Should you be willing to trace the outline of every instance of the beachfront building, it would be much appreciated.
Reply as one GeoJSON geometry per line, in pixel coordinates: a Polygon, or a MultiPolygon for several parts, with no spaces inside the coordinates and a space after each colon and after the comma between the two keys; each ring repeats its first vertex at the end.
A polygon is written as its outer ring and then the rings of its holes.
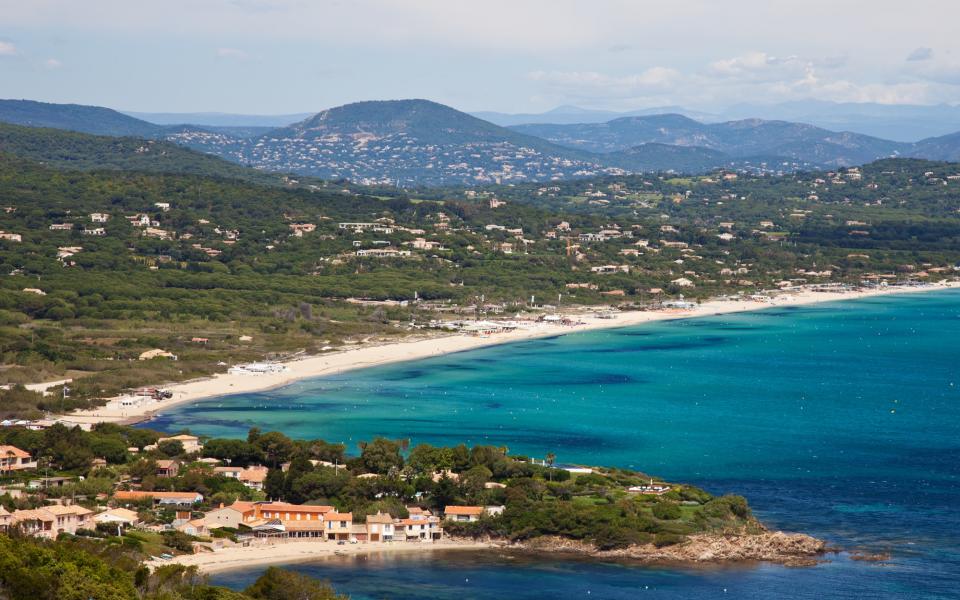
{"type": "Polygon", "coordinates": [[[395,539],[405,540],[434,541],[442,538],[442,530],[440,519],[434,516],[415,516],[411,515],[411,518],[398,520],[394,522],[395,539]]]}
{"type": "Polygon", "coordinates": [[[210,527],[216,526],[237,529],[243,523],[244,517],[244,512],[233,506],[224,506],[222,503],[219,507],[206,513],[204,518],[210,527]]]}
{"type": "MultiPolygon", "coordinates": [[[[238,501],[228,507],[240,515],[237,525],[243,525],[250,528],[257,537],[274,537],[348,539],[352,521],[352,514],[337,515],[333,506],[296,505],[282,502],[260,502],[238,501]],[[336,525],[328,531],[327,514],[336,518],[336,525]],[[342,538],[335,535],[342,532],[346,534],[342,538]],[[345,527],[340,526],[341,521],[345,521],[345,527]]],[[[224,507],[206,515],[209,523],[222,523],[227,520],[235,518],[232,513],[226,512],[224,507]]]]}
{"type": "Polygon", "coordinates": [[[344,513],[330,512],[322,516],[326,525],[326,538],[329,540],[348,540],[351,538],[352,524],[352,513],[344,513]]]}
{"type": "Polygon", "coordinates": [[[443,515],[444,519],[459,522],[474,522],[479,520],[484,513],[484,508],[480,506],[447,506],[444,510],[443,515]]]}
{"type": "Polygon", "coordinates": [[[176,530],[191,536],[204,537],[209,535],[210,531],[206,523],[205,519],[192,519],[183,521],[175,525],[176,530]]]}
{"type": "Polygon", "coordinates": [[[373,542],[390,541],[394,540],[395,530],[394,520],[391,515],[378,512],[377,514],[368,516],[366,520],[366,540],[373,542]]]}
{"type": "Polygon", "coordinates": [[[11,445],[0,445],[0,473],[8,473],[26,470],[37,469],[37,463],[28,452],[11,445]]]}

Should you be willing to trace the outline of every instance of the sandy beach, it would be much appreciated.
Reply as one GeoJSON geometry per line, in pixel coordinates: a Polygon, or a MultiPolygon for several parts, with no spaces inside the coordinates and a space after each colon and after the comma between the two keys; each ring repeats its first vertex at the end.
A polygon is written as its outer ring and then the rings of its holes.
{"type": "Polygon", "coordinates": [[[893,294],[915,293],[959,288],[960,282],[942,282],[923,286],[884,288],[836,292],[803,291],[781,293],[769,300],[731,299],[716,299],[701,303],[690,309],[668,309],[612,313],[612,318],[600,318],[592,309],[582,308],[559,311],[579,324],[575,325],[529,321],[512,331],[484,336],[456,333],[383,344],[358,345],[347,349],[285,362],[285,372],[254,374],[223,373],[207,378],[162,386],[172,394],[171,398],[159,401],[148,401],[136,406],[121,406],[118,398],[111,399],[105,406],[58,417],[62,421],[79,424],[90,424],[100,422],[118,422],[131,423],[146,420],[174,406],[226,395],[262,391],[284,386],[302,379],[340,374],[348,371],[391,363],[416,360],[493,345],[600,329],[624,327],[656,321],[707,316],[760,310],[773,307],[796,306],[893,294]]]}
{"type": "Polygon", "coordinates": [[[283,543],[258,545],[247,547],[229,547],[209,552],[177,556],[170,560],[153,559],[146,564],[152,567],[173,564],[198,567],[200,571],[207,574],[259,566],[301,563],[315,561],[336,556],[352,556],[372,554],[423,552],[459,550],[482,550],[496,547],[494,544],[468,541],[445,541],[427,543],[407,542],[367,542],[341,545],[328,541],[292,541],[283,543]]]}

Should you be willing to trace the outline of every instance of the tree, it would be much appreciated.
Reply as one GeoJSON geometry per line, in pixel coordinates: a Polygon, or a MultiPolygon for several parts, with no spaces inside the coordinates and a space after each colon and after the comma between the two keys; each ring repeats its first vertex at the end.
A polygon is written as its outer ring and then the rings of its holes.
{"type": "Polygon", "coordinates": [[[460,480],[465,494],[472,497],[478,496],[485,488],[485,483],[489,481],[492,475],[492,471],[482,464],[473,467],[462,474],[460,480]]]}
{"type": "Polygon", "coordinates": [[[447,505],[454,504],[458,495],[457,486],[455,482],[444,474],[436,484],[431,496],[434,507],[441,511],[447,505]]]}
{"type": "Polygon", "coordinates": [[[137,480],[141,480],[156,473],[157,469],[157,464],[155,461],[148,459],[140,458],[128,466],[128,472],[133,479],[137,480]]]}
{"type": "Polygon", "coordinates": [[[109,464],[121,464],[125,462],[127,458],[127,446],[123,439],[118,437],[93,435],[90,442],[90,449],[95,455],[104,458],[109,464]]]}
{"type": "Polygon", "coordinates": [[[285,475],[280,468],[270,468],[264,482],[264,492],[268,499],[279,499],[283,496],[285,485],[285,475]]]}
{"type": "Polygon", "coordinates": [[[297,479],[292,485],[291,496],[299,499],[303,502],[336,497],[340,495],[350,480],[350,474],[344,469],[336,469],[323,467],[305,474],[297,479]]]}
{"type": "Polygon", "coordinates": [[[378,437],[368,443],[364,442],[360,443],[361,453],[361,463],[368,472],[380,474],[387,474],[392,469],[399,469],[403,467],[404,461],[400,453],[400,444],[382,437],[378,437]]]}
{"type": "Polygon", "coordinates": [[[264,458],[263,452],[253,444],[242,440],[217,438],[208,441],[203,448],[203,456],[227,461],[232,466],[246,466],[263,462],[264,458]]]}
{"type": "Polygon", "coordinates": [[[297,504],[303,503],[306,499],[296,492],[296,482],[301,478],[313,470],[313,465],[308,459],[302,456],[297,456],[291,461],[284,480],[283,497],[286,501],[297,504]]]}
{"type": "Polygon", "coordinates": [[[256,582],[244,591],[246,595],[257,600],[348,600],[347,596],[342,596],[335,593],[328,583],[315,580],[300,574],[270,566],[256,582]]]}
{"type": "Polygon", "coordinates": [[[546,454],[546,461],[548,468],[548,476],[551,482],[552,480],[552,473],[554,462],[555,464],[556,456],[554,452],[550,452],[546,454]]]}
{"type": "Polygon", "coordinates": [[[285,435],[276,431],[256,436],[253,443],[263,454],[267,462],[270,467],[278,467],[280,464],[289,460],[296,447],[293,441],[285,435]]]}
{"type": "Polygon", "coordinates": [[[346,449],[345,444],[329,443],[323,440],[315,440],[309,443],[308,451],[311,458],[340,464],[344,462],[344,456],[346,449]]]}
{"type": "Polygon", "coordinates": [[[181,456],[184,454],[184,448],[182,442],[178,440],[166,440],[159,443],[157,449],[159,453],[169,458],[181,456]]]}

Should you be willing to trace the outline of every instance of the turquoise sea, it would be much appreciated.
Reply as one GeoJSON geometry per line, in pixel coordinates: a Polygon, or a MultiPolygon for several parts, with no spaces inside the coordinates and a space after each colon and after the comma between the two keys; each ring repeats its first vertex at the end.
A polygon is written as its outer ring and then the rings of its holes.
{"type": "MultiPolygon", "coordinates": [[[[960,598],[960,292],[942,291],[666,322],[523,342],[311,380],[270,392],[222,397],[172,410],[146,426],[241,437],[253,425],[299,437],[320,437],[350,445],[378,434],[440,444],[494,443],[534,457],[555,451],[560,462],[621,465],[700,485],[715,493],[745,494],[757,513],[769,526],[821,536],[842,548],[892,552],[891,560],[882,564],[855,561],[843,552],[817,567],[796,569],[767,565],[691,570],[502,556],[379,557],[341,560],[295,567],[331,581],[355,598],[636,598],[960,598]]],[[[257,573],[218,575],[220,582],[240,587],[257,573]]]]}

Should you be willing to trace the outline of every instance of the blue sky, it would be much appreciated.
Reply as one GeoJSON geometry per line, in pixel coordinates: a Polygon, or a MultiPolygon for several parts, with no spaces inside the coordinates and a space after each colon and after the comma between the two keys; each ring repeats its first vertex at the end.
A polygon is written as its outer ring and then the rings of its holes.
{"type": "Polygon", "coordinates": [[[671,105],[712,109],[741,102],[768,103],[802,99],[909,104],[960,103],[960,3],[941,0],[763,0],[675,0],[671,2],[636,0],[111,0],[0,0],[0,97],[103,105],[125,110],[182,112],[209,111],[273,114],[314,111],[357,100],[422,97],[464,109],[535,113],[563,104],[619,110],[671,105]]]}

